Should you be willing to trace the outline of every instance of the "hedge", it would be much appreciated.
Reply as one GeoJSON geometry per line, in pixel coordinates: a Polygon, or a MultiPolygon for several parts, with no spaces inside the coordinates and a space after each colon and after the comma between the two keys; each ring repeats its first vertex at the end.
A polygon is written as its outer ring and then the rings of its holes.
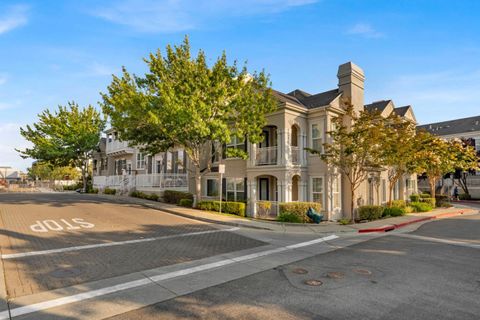
{"type": "Polygon", "coordinates": [[[433,208],[429,203],[425,202],[412,202],[411,201],[410,206],[413,207],[415,212],[427,212],[433,210],[433,208]]]}
{"type": "Polygon", "coordinates": [[[459,195],[459,200],[471,200],[472,198],[470,194],[463,193],[459,195]]]}
{"type": "Polygon", "coordinates": [[[389,216],[393,217],[402,216],[406,214],[406,212],[404,208],[396,207],[388,207],[384,209],[383,214],[384,217],[389,216]]]}
{"type": "Polygon", "coordinates": [[[179,204],[180,199],[189,199],[193,201],[193,194],[186,192],[171,190],[165,190],[163,194],[163,199],[166,203],[179,204]]]}
{"type": "Polygon", "coordinates": [[[443,207],[441,206],[449,205],[449,197],[446,195],[435,195],[436,205],[436,207],[443,207]]]}
{"type": "Polygon", "coordinates": [[[158,201],[159,200],[159,196],[156,194],[149,194],[138,191],[134,191],[130,193],[130,196],[133,197],[150,200],[154,201],[158,201]]]}
{"type": "Polygon", "coordinates": [[[285,203],[279,203],[279,215],[286,214],[292,214],[298,216],[301,221],[305,223],[307,222],[311,222],[311,219],[306,215],[309,208],[313,208],[315,211],[320,212],[321,210],[321,204],[317,202],[289,202],[285,203]]]}
{"type": "Polygon", "coordinates": [[[425,192],[419,195],[421,199],[422,198],[430,198],[431,197],[430,193],[427,193],[425,192]]]}
{"type": "Polygon", "coordinates": [[[435,207],[436,203],[436,199],[434,198],[421,198],[421,202],[427,203],[433,208],[435,207]]]}
{"type": "Polygon", "coordinates": [[[179,204],[181,206],[185,207],[192,208],[193,204],[193,200],[191,199],[180,199],[179,204]]]}
{"type": "MultiPolygon", "coordinates": [[[[246,207],[245,203],[241,202],[227,202],[229,201],[223,202],[222,200],[221,204],[222,208],[222,212],[225,213],[233,214],[244,217],[245,215],[246,207]]],[[[203,210],[214,211],[219,212],[220,210],[220,201],[202,201],[198,203],[198,209],[203,210]]]]}
{"type": "Polygon", "coordinates": [[[410,201],[413,202],[419,202],[420,200],[420,195],[418,194],[411,194],[410,197],[410,201]]]}
{"type": "Polygon", "coordinates": [[[105,188],[103,192],[104,194],[115,195],[116,193],[116,189],[108,188],[109,187],[105,188]]]}
{"type": "Polygon", "coordinates": [[[280,213],[277,218],[277,221],[284,222],[298,223],[302,223],[303,222],[301,218],[297,215],[293,213],[285,212],[284,213],[280,213]]]}
{"type": "Polygon", "coordinates": [[[391,207],[404,208],[406,207],[406,203],[405,200],[401,200],[401,199],[399,200],[393,200],[391,203],[391,207]]]}
{"type": "Polygon", "coordinates": [[[384,206],[369,205],[365,205],[367,206],[361,206],[358,208],[359,216],[360,220],[375,220],[381,218],[384,210],[384,206]]]}

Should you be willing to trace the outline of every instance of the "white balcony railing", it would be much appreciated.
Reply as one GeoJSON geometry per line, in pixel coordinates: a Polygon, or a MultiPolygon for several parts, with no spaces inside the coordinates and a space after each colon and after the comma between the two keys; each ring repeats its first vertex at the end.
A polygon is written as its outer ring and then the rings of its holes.
{"type": "Polygon", "coordinates": [[[256,153],[256,158],[255,164],[258,165],[273,165],[277,164],[277,147],[275,146],[271,147],[257,148],[256,153]]]}
{"type": "Polygon", "coordinates": [[[112,139],[111,141],[107,141],[106,148],[106,152],[107,154],[124,152],[122,153],[133,153],[133,148],[129,147],[128,142],[126,141],[114,140],[112,139]]]}
{"type": "Polygon", "coordinates": [[[162,191],[168,189],[175,189],[188,190],[188,174],[140,174],[138,175],[125,175],[103,176],[93,176],[93,184],[95,188],[104,188],[106,187],[119,189],[120,188],[129,190],[133,188],[140,188],[157,189],[154,191],[162,191]]]}
{"type": "Polygon", "coordinates": [[[295,146],[291,146],[291,157],[290,157],[292,165],[297,165],[301,164],[301,152],[300,148],[295,146]]]}

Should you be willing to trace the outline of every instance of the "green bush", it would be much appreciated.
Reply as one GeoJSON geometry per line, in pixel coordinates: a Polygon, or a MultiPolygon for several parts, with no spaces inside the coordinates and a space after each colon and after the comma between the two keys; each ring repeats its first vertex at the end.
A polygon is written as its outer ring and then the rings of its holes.
{"type": "Polygon", "coordinates": [[[104,194],[115,195],[116,193],[116,189],[110,188],[106,187],[108,188],[105,188],[103,192],[104,194]]]}
{"type": "Polygon", "coordinates": [[[472,198],[470,194],[463,193],[459,195],[459,199],[462,200],[471,200],[472,198]]]}
{"type": "Polygon", "coordinates": [[[365,206],[360,206],[359,209],[359,216],[360,220],[373,220],[380,219],[382,216],[385,207],[373,205],[367,205],[365,206]]]}
{"type": "Polygon", "coordinates": [[[404,210],[406,214],[414,212],[414,208],[410,206],[406,206],[404,209],[404,210]]]}
{"type": "Polygon", "coordinates": [[[429,192],[422,192],[424,193],[420,194],[420,198],[430,198],[431,196],[429,192]]]}
{"type": "Polygon", "coordinates": [[[420,200],[420,195],[418,194],[411,194],[410,197],[409,196],[411,202],[419,202],[420,200]]]}
{"type": "MultiPolygon", "coordinates": [[[[241,202],[223,202],[223,200],[221,204],[222,208],[222,212],[236,215],[244,217],[245,215],[246,207],[245,203],[241,202]]],[[[198,203],[198,209],[203,210],[220,212],[220,201],[202,201],[198,203]]]]}
{"type": "Polygon", "coordinates": [[[384,217],[389,216],[393,217],[402,216],[406,214],[406,212],[404,208],[396,207],[386,207],[383,212],[383,215],[384,217]]]}
{"type": "Polygon", "coordinates": [[[156,194],[149,194],[138,191],[132,191],[130,194],[131,197],[133,197],[150,200],[154,201],[158,201],[159,200],[159,196],[156,194]]]}
{"type": "Polygon", "coordinates": [[[302,223],[303,222],[301,218],[297,215],[293,213],[287,212],[283,212],[285,213],[280,213],[277,218],[277,221],[284,222],[298,223],[302,223]]]}
{"type": "Polygon", "coordinates": [[[311,219],[306,215],[309,208],[313,208],[315,211],[320,212],[321,210],[321,204],[317,202],[288,202],[284,203],[279,203],[279,215],[287,213],[296,215],[300,218],[301,222],[311,222],[311,219]]]}
{"type": "Polygon", "coordinates": [[[180,199],[179,204],[181,206],[185,207],[192,208],[193,204],[193,200],[189,199],[180,199]]]}
{"type": "Polygon", "coordinates": [[[166,203],[179,204],[180,199],[191,199],[193,202],[193,194],[186,192],[171,190],[165,190],[163,194],[163,199],[166,203]]]}
{"type": "Polygon", "coordinates": [[[91,188],[91,187],[87,189],[87,193],[96,194],[98,194],[99,190],[96,188],[91,188]]]}
{"type": "Polygon", "coordinates": [[[434,208],[436,203],[436,199],[434,198],[421,198],[421,202],[427,203],[433,208],[434,208]]]}
{"type": "Polygon", "coordinates": [[[346,225],[350,224],[351,220],[346,218],[343,218],[337,221],[342,225],[346,225]]]}
{"type": "Polygon", "coordinates": [[[401,200],[401,199],[399,200],[393,200],[391,204],[391,207],[404,208],[406,207],[406,203],[405,200],[401,200]]]}
{"type": "Polygon", "coordinates": [[[436,203],[436,207],[442,207],[449,202],[449,197],[446,195],[436,195],[435,197],[436,203]]]}
{"type": "Polygon", "coordinates": [[[433,208],[429,203],[425,202],[411,202],[410,205],[414,210],[414,212],[427,212],[433,210],[433,208]]]}

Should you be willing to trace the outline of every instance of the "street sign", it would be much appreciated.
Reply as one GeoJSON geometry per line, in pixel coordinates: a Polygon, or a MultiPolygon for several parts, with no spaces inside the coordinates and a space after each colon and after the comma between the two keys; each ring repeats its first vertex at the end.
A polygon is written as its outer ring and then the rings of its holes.
{"type": "Polygon", "coordinates": [[[221,174],[224,174],[225,172],[225,164],[219,164],[218,168],[218,172],[221,174]]]}

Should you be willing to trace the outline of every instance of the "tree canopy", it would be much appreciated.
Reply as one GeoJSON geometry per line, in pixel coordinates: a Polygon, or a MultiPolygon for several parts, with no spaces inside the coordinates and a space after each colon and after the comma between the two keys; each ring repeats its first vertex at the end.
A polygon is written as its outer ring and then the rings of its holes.
{"type": "Polygon", "coordinates": [[[197,199],[200,199],[200,174],[210,169],[212,147],[229,143],[233,135],[241,139],[247,138],[252,143],[261,141],[262,128],[266,125],[265,115],[276,110],[276,102],[271,93],[269,78],[264,72],[249,74],[246,67],[239,68],[236,62],[229,66],[225,52],[210,67],[207,63],[207,57],[201,49],[196,57],[192,56],[189,42],[187,36],[182,44],[174,47],[168,45],[164,54],[159,50],[145,59],[149,71],[142,77],[132,75],[124,68],[121,78],[114,76],[107,93],[103,94],[103,111],[110,117],[112,126],[118,130],[120,139],[129,141],[133,145],[138,146],[150,154],[156,154],[174,146],[183,148],[195,168],[196,188],[197,199]]]}

